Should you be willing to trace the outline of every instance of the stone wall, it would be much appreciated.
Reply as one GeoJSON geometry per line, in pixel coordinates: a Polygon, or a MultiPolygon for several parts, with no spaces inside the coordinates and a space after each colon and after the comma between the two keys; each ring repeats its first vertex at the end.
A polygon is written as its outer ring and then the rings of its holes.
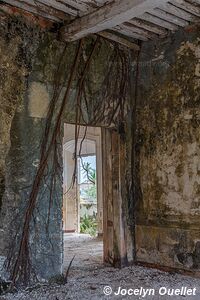
{"type": "Polygon", "coordinates": [[[200,145],[200,71],[200,36],[198,27],[193,27],[177,33],[162,41],[153,43],[145,43],[142,48],[140,59],[138,109],[137,113],[138,131],[136,150],[140,168],[139,174],[142,197],[137,204],[137,223],[136,230],[137,260],[154,264],[183,269],[199,270],[200,266],[200,145]]]}

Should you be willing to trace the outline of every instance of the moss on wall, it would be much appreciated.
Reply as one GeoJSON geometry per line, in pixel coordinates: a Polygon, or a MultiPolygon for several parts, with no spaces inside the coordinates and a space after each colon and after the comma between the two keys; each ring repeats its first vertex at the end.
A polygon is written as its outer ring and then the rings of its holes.
{"type": "MultiPolygon", "coordinates": [[[[19,246],[19,239],[22,231],[24,219],[24,215],[32,185],[34,176],[38,166],[40,154],[40,148],[43,132],[48,102],[52,90],[51,86],[57,63],[63,48],[63,43],[55,42],[55,35],[47,32],[34,25],[29,24],[21,18],[14,18],[7,17],[0,30],[0,59],[1,63],[0,72],[1,97],[0,108],[0,134],[1,138],[0,145],[0,200],[1,205],[0,216],[0,255],[6,256],[12,253],[13,257],[16,257],[19,246]]],[[[30,238],[31,258],[33,261],[33,269],[37,269],[36,275],[40,278],[46,278],[50,276],[61,272],[62,258],[62,191],[61,186],[57,186],[56,197],[60,197],[52,205],[51,221],[49,225],[51,234],[46,231],[47,216],[49,207],[48,194],[44,192],[48,182],[43,182],[43,187],[39,196],[40,200],[36,208],[37,213],[33,216],[30,228],[31,233],[30,238]],[[52,240],[56,243],[52,246],[52,240]],[[45,264],[40,264],[42,260],[45,264]],[[51,267],[46,268],[47,264],[51,267]]]]}
{"type": "MultiPolygon", "coordinates": [[[[43,137],[48,105],[54,92],[55,76],[61,57],[62,63],[60,70],[61,76],[57,88],[61,91],[55,110],[59,111],[61,101],[66,89],[66,84],[77,49],[77,43],[67,44],[67,51],[63,52],[66,43],[57,40],[54,34],[41,29],[34,25],[28,24],[19,18],[8,18],[2,29],[0,44],[1,52],[0,59],[2,63],[0,74],[2,78],[1,82],[2,96],[0,111],[2,115],[0,126],[2,141],[0,152],[0,195],[2,202],[0,232],[0,238],[2,242],[0,248],[0,255],[10,255],[15,258],[18,253],[26,209],[31,191],[34,178],[40,159],[40,151],[41,141],[43,137]]],[[[48,171],[43,178],[30,226],[30,237],[29,242],[32,266],[34,271],[33,278],[47,278],[61,273],[63,253],[62,220],[62,189],[61,182],[57,179],[56,187],[53,191],[53,201],[49,204],[50,178],[48,171]]],[[[113,49],[109,42],[101,40],[96,50],[96,55],[92,62],[87,77],[86,93],[89,101],[92,115],[96,103],[102,103],[102,90],[105,91],[106,82],[104,78],[113,49]]],[[[70,98],[62,122],[74,122],[76,104],[74,100],[77,92],[77,82],[83,70],[94,43],[95,37],[86,39],[83,44],[82,53],[77,72],[77,79],[73,82],[70,98]]],[[[62,154],[62,143],[57,144],[59,154],[62,154]]],[[[49,158],[49,169],[51,169],[53,158],[49,158]]],[[[59,179],[62,172],[62,161],[60,161],[60,170],[59,179]]],[[[55,121],[55,115],[51,123],[51,128],[53,128],[55,121]]],[[[88,122],[90,112],[84,115],[88,122]]],[[[114,68],[119,75],[117,63],[114,68]]],[[[81,118],[82,123],[86,122],[81,118]]],[[[108,104],[112,107],[112,103],[108,104]]]]}
{"type": "MultiPolygon", "coordinates": [[[[35,48],[32,44],[33,35],[36,39],[35,31],[29,32],[26,24],[19,20],[14,18],[8,18],[6,23],[1,24],[0,33],[0,59],[1,63],[0,70],[0,116],[1,114],[0,123],[0,197],[0,211],[1,215],[0,222],[0,240],[1,238],[0,250],[1,254],[6,252],[2,250],[5,248],[4,239],[7,235],[7,222],[4,218],[7,213],[7,209],[12,203],[4,199],[9,178],[8,173],[8,167],[6,161],[9,150],[11,145],[10,138],[11,127],[14,116],[16,112],[21,110],[23,106],[23,95],[26,89],[27,77],[29,73],[31,61],[33,57],[35,48]]],[[[38,37],[38,28],[36,31],[38,37]]],[[[11,218],[10,214],[7,219],[11,218]]],[[[37,45],[37,40],[35,46],[37,45]]]]}
{"type": "Polygon", "coordinates": [[[196,243],[200,238],[198,231],[200,224],[200,197],[199,193],[200,143],[199,129],[200,121],[200,77],[199,73],[200,51],[200,35],[196,27],[191,35],[183,31],[175,34],[167,43],[151,44],[145,44],[141,52],[138,114],[138,133],[137,140],[139,152],[138,157],[140,164],[140,175],[142,194],[142,200],[138,205],[137,218],[138,230],[145,231],[149,228],[148,241],[158,239],[160,245],[166,244],[166,249],[160,250],[152,243],[147,247],[142,243],[138,234],[138,260],[151,261],[151,256],[156,263],[176,267],[195,269],[197,265],[194,258],[190,255],[191,264],[187,259],[180,261],[179,257],[195,252],[196,243]],[[173,228],[181,229],[174,235],[172,245],[167,249],[173,228]],[[181,236],[187,228],[188,231],[186,241],[181,247],[181,236]],[[151,234],[152,226],[156,227],[156,238],[151,234]],[[146,249],[146,258],[141,249],[146,249]],[[191,238],[188,234],[191,229],[191,238]],[[156,250],[158,255],[153,255],[156,250]]]}

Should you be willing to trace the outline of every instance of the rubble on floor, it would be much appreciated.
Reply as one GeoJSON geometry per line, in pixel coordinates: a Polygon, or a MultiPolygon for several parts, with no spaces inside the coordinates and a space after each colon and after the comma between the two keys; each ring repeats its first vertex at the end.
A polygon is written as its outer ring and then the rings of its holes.
{"type": "MultiPolygon", "coordinates": [[[[148,269],[140,266],[133,266],[122,269],[118,269],[97,265],[95,268],[94,266],[82,269],[75,266],[71,268],[67,285],[60,285],[53,283],[48,285],[44,285],[39,287],[37,286],[15,294],[7,294],[1,297],[0,300],[60,300],[66,300],[70,299],[77,300],[86,300],[90,299],[94,300],[99,299],[137,299],[160,300],[167,300],[169,299],[174,300],[183,299],[200,300],[200,279],[181,275],[173,273],[167,273],[152,269],[148,269]],[[159,295],[159,289],[162,287],[173,289],[179,289],[183,288],[192,289],[196,289],[196,296],[191,296],[184,295],[163,296],[159,295]],[[114,292],[117,292],[119,287],[123,289],[155,289],[155,295],[130,296],[114,295],[114,292]],[[110,287],[113,291],[111,296],[106,296],[104,293],[104,287],[110,287]]],[[[110,292],[109,288],[105,290],[106,291],[110,292]]]]}

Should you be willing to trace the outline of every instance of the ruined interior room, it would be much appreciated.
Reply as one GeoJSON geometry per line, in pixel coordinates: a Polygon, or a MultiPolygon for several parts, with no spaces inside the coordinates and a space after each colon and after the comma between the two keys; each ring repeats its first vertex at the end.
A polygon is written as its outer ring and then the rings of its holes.
{"type": "Polygon", "coordinates": [[[124,298],[143,299],[200,299],[200,46],[200,0],[0,0],[0,300],[19,300],[108,299],[124,298]]]}

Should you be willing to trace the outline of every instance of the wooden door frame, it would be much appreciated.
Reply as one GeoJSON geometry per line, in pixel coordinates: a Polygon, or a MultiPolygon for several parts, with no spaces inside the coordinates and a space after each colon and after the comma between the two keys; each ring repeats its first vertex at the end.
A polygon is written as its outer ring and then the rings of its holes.
{"type": "Polygon", "coordinates": [[[104,262],[120,267],[128,264],[127,257],[126,232],[126,229],[124,217],[123,205],[122,188],[123,182],[122,178],[124,170],[125,152],[124,146],[121,140],[120,136],[116,130],[112,128],[102,128],[102,141],[103,185],[103,213],[104,217],[103,222],[104,230],[103,228],[104,236],[103,240],[104,242],[104,262]]]}

